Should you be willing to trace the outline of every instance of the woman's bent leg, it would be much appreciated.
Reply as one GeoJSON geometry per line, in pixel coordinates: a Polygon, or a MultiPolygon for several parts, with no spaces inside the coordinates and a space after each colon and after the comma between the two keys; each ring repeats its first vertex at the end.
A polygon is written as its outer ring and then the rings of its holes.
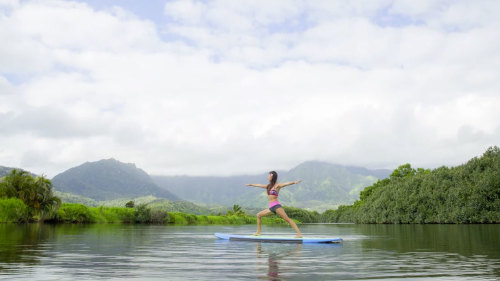
{"type": "Polygon", "coordinates": [[[296,239],[297,238],[301,238],[302,236],[300,231],[296,224],[293,220],[289,218],[283,208],[278,208],[276,211],[277,214],[279,215],[292,226],[297,233],[296,239]]]}

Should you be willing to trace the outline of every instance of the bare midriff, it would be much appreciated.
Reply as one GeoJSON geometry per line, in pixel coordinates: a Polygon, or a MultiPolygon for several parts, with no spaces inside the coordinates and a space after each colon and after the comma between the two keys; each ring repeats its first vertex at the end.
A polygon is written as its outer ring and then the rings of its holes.
{"type": "Polygon", "coordinates": [[[277,198],[277,196],[271,195],[268,196],[269,202],[269,206],[270,208],[276,205],[280,204],[280,203],[277,198]]]}

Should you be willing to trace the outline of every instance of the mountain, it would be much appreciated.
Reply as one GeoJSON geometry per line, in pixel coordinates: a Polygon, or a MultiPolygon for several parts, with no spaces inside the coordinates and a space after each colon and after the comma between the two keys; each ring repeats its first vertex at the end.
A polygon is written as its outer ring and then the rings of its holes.
{"type": "MultiPolygon", "coordinates": [[[[0,166],[0,178],[5,176],[9,174],[11,171],[16,169],[19,170],[24,170],[19,168],[14,168],[2,166],[0,166]]],[[[37,175],[32,173],[28,171],[27,171],[30,175],[36,177],[37,175]]]]}
{"type": "Polygon", "coordinates": [[[3,167],[5,166],[0,166],[0,178],[4,176],[5,176],[10,173],[10,171],[14,169],[15,168],[3,167]]]}
{"type": "Polygon", "coordinates": [[[121,198],[131,198],[150,195],[174,201],[180,199],[164,188],[158,187],[147,173],[142,170],[137,168],[134,164],[128,164],[120,162],[114,159],[108,159],[95,162],[87,162],[77,167],[72,168],[54,177],[52,181],[55,190],[87,197],[96,200],[111,200],[121,198]]]}
{"type": "MultiPolygon", "coordinates": [[[[285,182],[300,179],[304,180],[299,184],[286,187],[280,191],[280,202],[286,205],[320,211],[333,208],[339,205],[352,203],[359,198],[359,193],[363,188],[372,184],[378,179],[388,178],[392,170],[371,170],[359,167],[344,166],[318,161],[307,161],[288,171],[278,171],[278,182],[285,182]]],[[[264,208],[267,203],[267,197],[265,191],[260,188],[244,186],[248,183],[267,183],[267,173],[259,175],[254,175],[223,177],[161,176],[152,176],[153,181],[161,187],[165,187],[183,199],[199,204],[232,206],[234,204],[250,208],[264,208]]]]}

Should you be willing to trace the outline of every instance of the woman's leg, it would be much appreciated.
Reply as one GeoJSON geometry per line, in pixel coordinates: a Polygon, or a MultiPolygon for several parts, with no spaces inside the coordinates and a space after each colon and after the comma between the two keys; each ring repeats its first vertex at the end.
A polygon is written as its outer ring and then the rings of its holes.
{"type": "Polygon", "coordinates": [[[272,212],[268,209],[264,209],[266,210],[263,210],[257,214],[257,232],[253,235],[255,236],[259,236],[261,232],[261,217],[269,215],[272,212]]]}
{"type": "Polygon", "coordinates": [[[276,211],[277,214],[279,215],[292,226],[297,233],[296,239],[297,238],[301,238],[302,236],[300,231],[296,224],[293,220],[289,218],[283,208],[278,208],[276,211]]]}

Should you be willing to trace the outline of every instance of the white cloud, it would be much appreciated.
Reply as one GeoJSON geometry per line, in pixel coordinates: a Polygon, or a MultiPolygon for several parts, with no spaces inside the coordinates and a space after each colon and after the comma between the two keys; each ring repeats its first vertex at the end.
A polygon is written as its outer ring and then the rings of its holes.
{"type": "Polygon", "coordinates": [[[223,1],[170,1],[165,6],[166,26],[139,18],[126,6],[97,11],[87,4],[67,1],[13,2],[0,12],[0,36],[11,39],[0,47],[0,165],[19,166],[52,176],[82,162],[113,157],[126,162],[134,162],[151,173],[184,174],[225,174],[261,172],[271,169],[287,169],[303,161],[314,159],[377,168],[392,168],[409,161],[415,166],[451,165],[460,163],[483,152],[500,134],[498,99],[500,62],[497,5],[491,2],[401,1],[373,1],[362,3],[347,1],[259,1],[245,2],[223,1]]]}

